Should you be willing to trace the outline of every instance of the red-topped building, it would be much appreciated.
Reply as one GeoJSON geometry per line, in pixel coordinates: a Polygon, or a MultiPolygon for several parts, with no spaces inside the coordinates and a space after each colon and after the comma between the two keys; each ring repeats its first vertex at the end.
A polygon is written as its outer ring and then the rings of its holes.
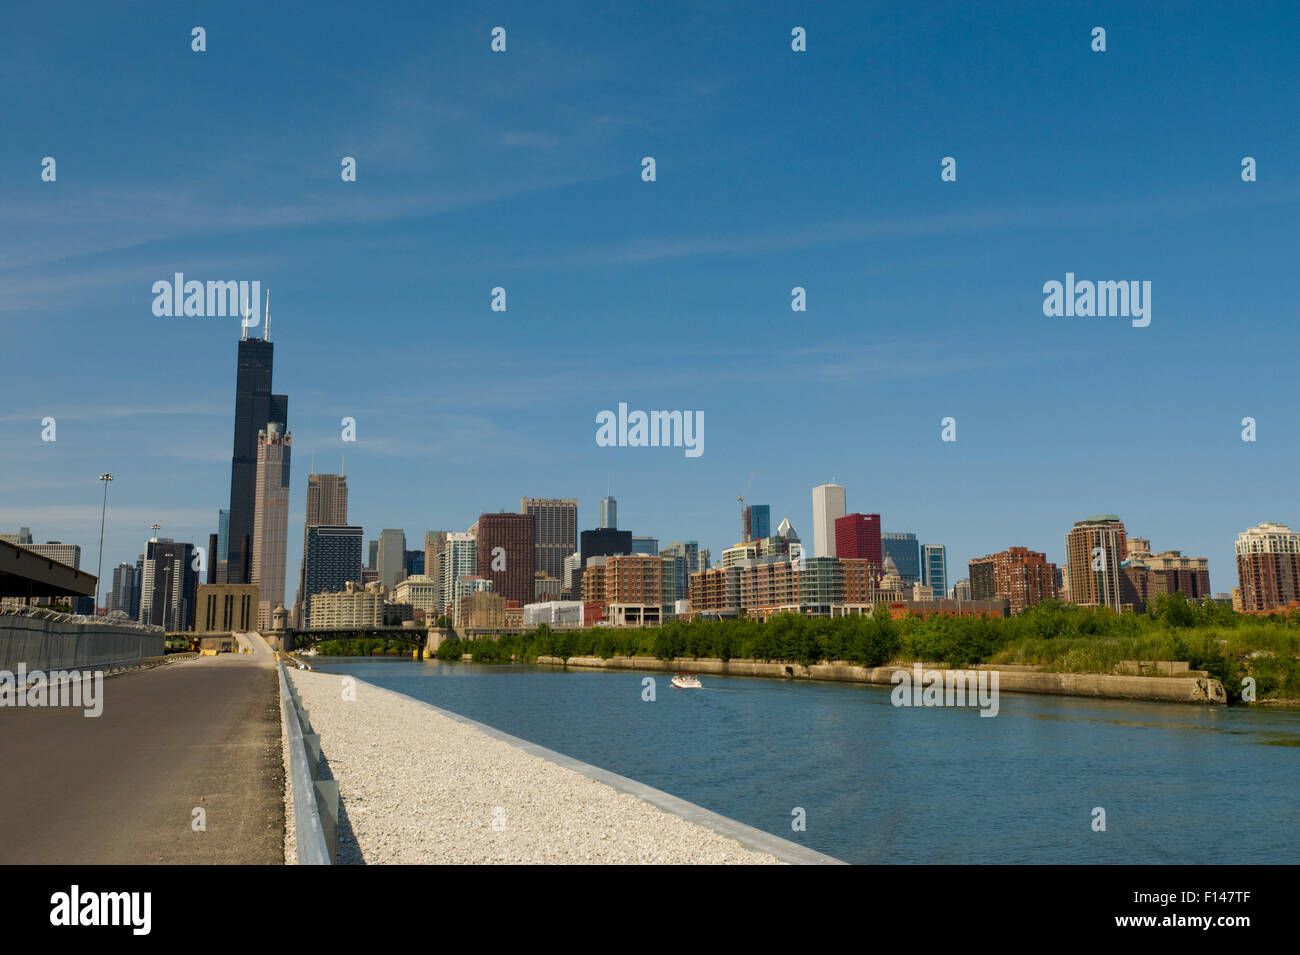
{"type": "Polygon", "coordinates": [[[839,558],[862,559],[871,561],[878,567],[883,565],[883,555],[881,521],[879,514],[852,513],[834,521],[836,547],[835,554],[839,558]]]}

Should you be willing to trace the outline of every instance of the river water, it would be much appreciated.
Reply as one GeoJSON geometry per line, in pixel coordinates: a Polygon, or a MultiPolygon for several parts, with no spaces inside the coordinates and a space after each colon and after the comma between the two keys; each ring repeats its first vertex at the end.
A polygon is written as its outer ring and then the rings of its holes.
{"type": "Polygon", "coordinates": [[[1137,864],[1294,863],[1300,860],[1294,837],[1300,818],[1300,710],[1277,708],[1222,707],[1107,701],[1002,693],[997,717],[981,717],[975,707],[894,707],[887,687],[703,675],[704,690],[673,690],[665,673],[583,671],[531,666],[316,658],[320,670],[352,674],[662,790],[743,822],[852,863],[1132,863],[1137,864]],[[643,678],[655,679],[655,701],[643,701],[643,678]],[[1105,831],[1093,831],[1097,807],[1105,811],[1105,831]],[[807,828],[792,828],[800,808],[807,828]]]}

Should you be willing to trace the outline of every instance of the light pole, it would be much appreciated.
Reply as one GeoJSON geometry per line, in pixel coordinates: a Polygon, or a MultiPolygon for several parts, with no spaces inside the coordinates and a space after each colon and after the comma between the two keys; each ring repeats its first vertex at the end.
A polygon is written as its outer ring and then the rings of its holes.
{"type": "Polygon", "coordinates": [[[102,551],[106,510],[106,499],[108,483],[114,480],[113,476],[108,473],[103,473],[98,478],[104,485],[103,501],[101,511],[101,533],[99,545],[99,554],[97,567],[95,601],[92,610],[92,618],[98,615],[98,600],[100,577],[102,573],[102,551]]]}

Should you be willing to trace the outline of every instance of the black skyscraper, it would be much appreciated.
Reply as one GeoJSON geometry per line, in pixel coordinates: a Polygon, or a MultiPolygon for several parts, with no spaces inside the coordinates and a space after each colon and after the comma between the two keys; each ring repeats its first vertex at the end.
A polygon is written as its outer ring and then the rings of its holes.
{"type": "MultiPolygon", "coordinates": [[[[252,536],[254,525],[258,432],[274,421],[287,431],[287,396],[272,394],[273,344],[267,340],[245,338],[238,343],[238,367],[231,479],[227,579],[231,583],[251,583],[252,536]]],[[[285,467],[289,464],[286,450],[285,467]]]]}

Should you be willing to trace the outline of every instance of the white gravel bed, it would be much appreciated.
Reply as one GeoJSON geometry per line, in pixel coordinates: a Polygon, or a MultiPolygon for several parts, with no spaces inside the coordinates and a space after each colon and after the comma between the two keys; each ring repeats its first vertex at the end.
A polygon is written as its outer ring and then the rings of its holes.
{"type": "Polygon", "coordinates": [[[744,848],[739,842],[492,737],[397,694],[356,680],[354,701],[344,700],[342,675],[288,670],[288,676],[299,692],[315,733],[319,734],[329,777],[338,781],[340,793],[339,864],[521,863],[534,864],[639,863],[776,864],[776,857],[744,848]]]}

